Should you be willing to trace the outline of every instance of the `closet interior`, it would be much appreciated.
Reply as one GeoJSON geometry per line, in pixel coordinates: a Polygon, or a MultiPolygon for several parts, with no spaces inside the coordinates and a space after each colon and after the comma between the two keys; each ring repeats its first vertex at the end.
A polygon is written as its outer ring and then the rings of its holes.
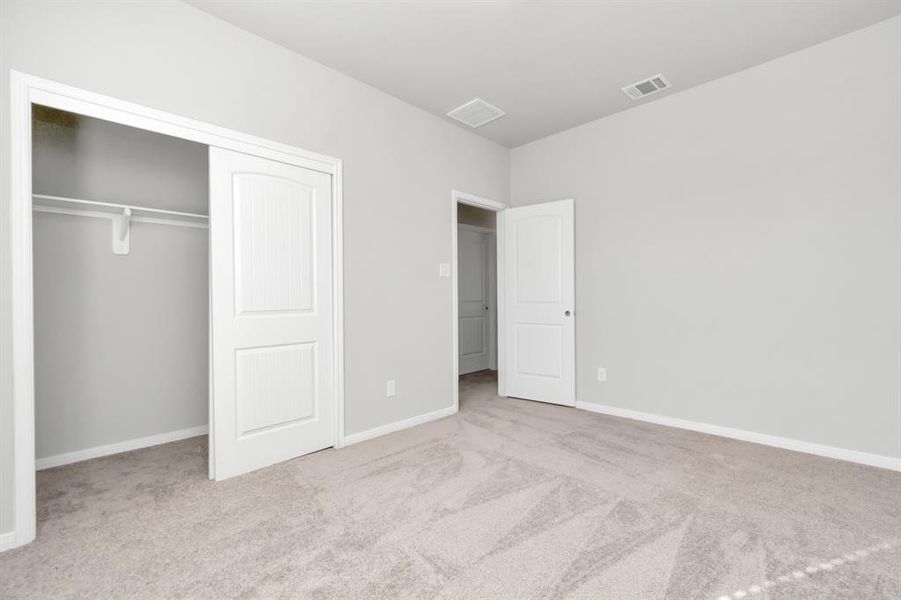
{"type": "Polygon", "coordinates": [[[208,146],[89,117],[34,105],[32,111],[34,348],[36,465],[40,469],[207,433],[209,414],[209,254],[208,207],[209,189],[208,146]]]}

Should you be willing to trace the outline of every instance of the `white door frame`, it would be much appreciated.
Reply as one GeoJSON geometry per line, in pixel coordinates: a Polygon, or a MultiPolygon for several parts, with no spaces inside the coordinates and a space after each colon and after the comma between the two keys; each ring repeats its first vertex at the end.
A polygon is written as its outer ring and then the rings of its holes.
{"type": "MultiPolygon", "coordinates": [[[[452,282],[451,290],[452,318],[452,341],[453,390],[454,412],[459,411],[459,332],[458,275],[457,204],[465,204],[498,213],[510,207],[508,204],[480,197],[469,193],[451,190],[451,209],[450,214],[452,239],[451,258],[451,270],[450,274],[452,282]]],[[[498,395],[504,396],[504,372],[502,368],[503,350],[502,338],[503,316],[503,287],[497,284],[497,296],[495,303],[497,307],[497,335],[498,395]]],[[[502,219],[498,218],[496,229],[497,260],[496,281],[503,281],[503,259],[502,246],[503,234],[502,219]]]]}
{"type": "Polygon", "coordinates": [[[342,252],[342,160],[213,125],[11,70],[10,75],[11,137],[10,250],[11,262],[12,362],[13,466],[14,528],[11,541],[4,539],[0,551],[32,542],[36,534],[33,318],[31,126],[31,104],[38,104],[203,144],[229,149],[326,173],[332,175],[333,213],[332,239],[333,247],[333,290],[335,390],[335,447],[344,446],[343,257],[342,252]]]}

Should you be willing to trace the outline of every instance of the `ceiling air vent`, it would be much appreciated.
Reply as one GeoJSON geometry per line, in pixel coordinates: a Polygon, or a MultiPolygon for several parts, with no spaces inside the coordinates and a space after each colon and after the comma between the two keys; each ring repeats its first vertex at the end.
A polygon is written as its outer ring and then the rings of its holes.
{"type": "Polygon", "coordinates": [[[504,116],[506,113],[498,108],[480,99],[476,98],[454,109],[447,113],[448,116],[473,128],[476,128],[504,116]]]}
{"type": "Polygon", "coordinates": [[[656,93],[662,90],[670,88],[671,84],[660,74],[642,81],[622,88],[622,91],[631,99],[636,100],[656,93]]]}

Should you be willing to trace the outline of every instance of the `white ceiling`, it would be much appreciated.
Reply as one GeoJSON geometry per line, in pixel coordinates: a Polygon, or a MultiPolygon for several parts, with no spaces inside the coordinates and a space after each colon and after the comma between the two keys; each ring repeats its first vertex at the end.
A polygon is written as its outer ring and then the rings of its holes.
{"type": "Polygon", "coordinates": [[[351,1],[189,0],[190,4],[446,119],[446,112],[477,96],[503,109],[508,115],[478,129],[474,132],[511,147],[683,90],[838,36],[901,13],[901,0],[690,0],[578,1],[351,1]],[[662,72],[674,88],[637,102],[628,99],[619,88],[662,72]]]}

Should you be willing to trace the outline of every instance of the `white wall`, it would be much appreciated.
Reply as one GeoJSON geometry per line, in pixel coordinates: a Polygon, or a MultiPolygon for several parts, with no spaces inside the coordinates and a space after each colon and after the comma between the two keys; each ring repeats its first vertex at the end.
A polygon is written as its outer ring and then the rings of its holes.
{"type": "Polygon", "coordinates": [[[571,197],[576,200],[577,397],[583,401],[901,458],[901,238],[899,40],[900,19],[895,19],[748,70],[517,148],[511,156],[511,199],[514,205],[571,197]],[[608,382],[596,381],[597,366],[608,368],[608,382]]]}
{"type": "MultiPolygon", "coordinates": [[[[346,431],[352,434],[452,405],[450,279],[438,277],[438,263],[450,261],[450,193],[452,188],[503,201],[508,197],[508,151],[445,121],[181,3],[159,2],[117,3],[26,2],[0,4],[0,148],[9,149],[8,69],[13,69],[344,159],[345,234],[346,431]],[[385,399],[385,380],[397,379],[397,397],[385,399]]],[[[9,335],[3,335],[0,355],[0,437],[0,533],[12,527],[9,335]]],[[[4,332],[8,330],[10,289],[8,255],[4,250],[0,270],[0,319],[4,332]]],[[[8,184],[0,187],[0,234],[8,240],[8,184]]],[[[8,182],[10,160],[5,152],[0,165],[0,180],[8,182]]]]}
{"type": "MultiPolygon", "coordinates": [[[[133,222],[129,255],[112,254],[110,220],[44,213],[34,213],[34,322],[36,457],[41,458],[208,424],[208,230],[133,222]]],[[[44,109],[33,123],[33,190],[39,193],[208,214],[208,150],[207,146],[97,120],[44,109]]]]}

